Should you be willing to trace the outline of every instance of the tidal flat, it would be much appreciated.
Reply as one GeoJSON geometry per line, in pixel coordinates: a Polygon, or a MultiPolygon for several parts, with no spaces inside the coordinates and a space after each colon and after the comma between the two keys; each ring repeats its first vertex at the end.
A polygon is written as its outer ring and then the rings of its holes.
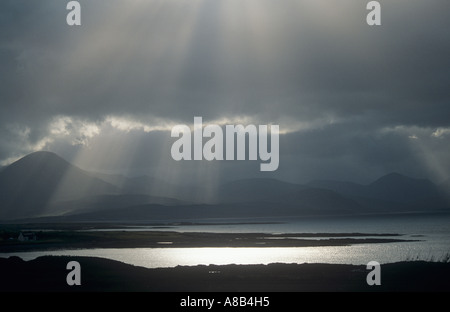
{"type": "Polygon", "coordinates": [[[156,231],[128,231],[124,230],[96,231],[74,230],[35,230],[36,240],[26,241],[17,240],[20,230],[3,230],[0,242],[0,252],[6,253],[15,252],[48,250],[69,249],[110,248],[169,248],[174,247],[178,248],[203,247],[304,247],[327,246],[342,246],[358,244],[406,242],[410,242],[415,240],[401,238],[403,235],[392,233],[379,234],[369,233],[288,233],[284,234],[262,233],[221,233],[199,232],[156,231]]]}

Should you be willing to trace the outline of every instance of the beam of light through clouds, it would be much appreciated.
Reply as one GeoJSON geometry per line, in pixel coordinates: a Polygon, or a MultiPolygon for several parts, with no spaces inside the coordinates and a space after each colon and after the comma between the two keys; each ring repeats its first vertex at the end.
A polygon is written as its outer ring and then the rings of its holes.
{"type": "Polygon", "coordinates": [[[194,116],[203,116],[204,124],[280,124],[280,167],[277,172],[264,175],[299,182],[320,178],[342,179],[366,182],[392,171],[441,181],[449,177],[450,93],[448,89],[450,72],[449,0],[410,0],[382,1],[382,27],[369,27],[366,23],[366,3],[350,0],[332,2],[323,0],[180,0],[82,1],[82,27],[70,27],[65,24],[66,3],[54,0],[33,1],[5,0],[0,3],[0,164],[5,165],[32,151],[51,150],[86,169],[135,175],[146,174],[163,176],[173,182],[204,181],[213,188],[221,179],[252,177],[261,175],[252,162],[214,162],[177,163],[170,158],[170,128],[178,124],[192,124],[194,116]]]}

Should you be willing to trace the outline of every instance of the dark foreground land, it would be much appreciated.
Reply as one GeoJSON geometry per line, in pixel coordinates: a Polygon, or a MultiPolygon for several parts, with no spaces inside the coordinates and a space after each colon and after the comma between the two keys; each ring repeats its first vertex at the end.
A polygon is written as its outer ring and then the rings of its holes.
{"type": "Polygon", "coordinates": [[[324,264],[291,264],[200,266],[150,269],[138,267],[107,259],[86,257],[45,256],[29,261],[24,261],[18,257],[0,258],[0,292],[165,292],[370,292],[374,291],[389,292],[435,292],[450,291],[450,263],[414,261],[381,265],[382,286],[368,286],[365,280],[369,271],[365,266],[324,264]],[[68,261],[79,261],[81,268],[81,286],[67,286],[66,277],[70,271],[66,269],[68,261]]]}

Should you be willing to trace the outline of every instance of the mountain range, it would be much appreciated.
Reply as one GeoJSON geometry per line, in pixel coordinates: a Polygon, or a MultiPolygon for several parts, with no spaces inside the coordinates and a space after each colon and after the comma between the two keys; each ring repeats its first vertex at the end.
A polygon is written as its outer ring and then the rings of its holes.
{"type": "Polygon", "coordinates": [[[426,179],[417,179],[394,173],[386,175],[369,184],[365,185],[349,182],[329,180],[319,180],[304,184],[296,184],[273,179],[247,179],[223,183],[217,188],[215,200],[211,202],[199,202],[194,195],[204,192],[201,186],[193,185],[174,185],[161,179],[147,176],[135,177],[97,173],[80,169],[52,152],[36,152],[28,155],[0,170],[0,220],[11,222],[13,220],[29,220],[46,222],[81,221],[141,221],[201,219],[216,218],[247,218],[382,213],[390,213],[410,211],[432,211],[450,208],[449,199],[450,181],[437,185],[426,179]]]}

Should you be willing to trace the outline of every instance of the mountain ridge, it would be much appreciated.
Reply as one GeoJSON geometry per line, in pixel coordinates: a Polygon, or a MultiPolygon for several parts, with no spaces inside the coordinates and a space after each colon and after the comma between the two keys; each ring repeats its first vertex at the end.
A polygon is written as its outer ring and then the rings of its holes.
{"type": "Polygon", "coordinates": [[[204,203],[186,200],[184,197],[203,190],[195,185],[184,187],[170,184],[150,176],[132,177],[95,173],[78,168],[52,152],[36,152],[22,158],[0,171],[0,219],[22,219],[46,216],[62,216],[69,217],[78,215],[93,216],[97,219],[108,219],[108,215],[125,216],[133,210],[138,220],[140,215],[151,218],[154,210],[154,218],[163,216],[175,218],[180,217],[199,216],[202,210],[205,216],[230,218],[235,216],[256,217],[263,215],[270,216],[371,213],[441,209],[448,209],[449,203],[444,195],[441,187],[426,179],[418,179],[395,173],[385,175],[366,185],[346,181],[330,180],[315,180],[303,185],[270,178],[261,178],[241,179],[220,184],[217,190],[217,197],[214,203],[204,203]]]}
{"type": "Polygon", "coordinates": [[[1,218],[12,218],[19,217],[23,215],[32,216],[38,216],[46,213],[46,209],[49,203],[53,201],[74,199],[96,193],[113,194],[119,192],[116,187],[101,180],[88,176],[85,171],[71,164],[54,153],[48,152],[35,152],[20,159],[10,165],[0,172],[0,200],[2,207],[0,214],[1,218]]]}

